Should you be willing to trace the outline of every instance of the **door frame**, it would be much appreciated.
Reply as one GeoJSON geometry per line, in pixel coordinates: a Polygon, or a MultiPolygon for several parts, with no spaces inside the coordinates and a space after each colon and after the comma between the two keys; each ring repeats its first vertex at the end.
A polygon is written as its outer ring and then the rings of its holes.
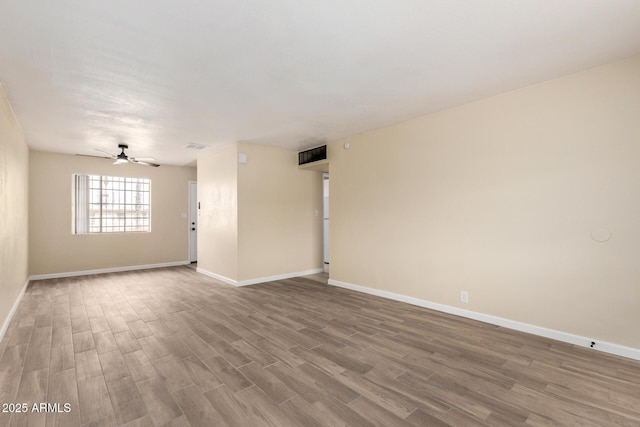
{"type": "Polygon", "coordinates": [[[187,215],[188,221],[187,220],[188,229],[188,260],[190,263],[197,262],[197,246],[196,251],[195,261],[191,260],[194,258],[192,251],[192,242],[191,231],[193,219],[195,219],[196,236],[198,232],[198,220],[197,191],[197,181],[188,181],[188,211],[187,215]],[[195,200],[192,200],[192,185],[196,185],[196,193],[195,200]],[[192,202],[195,203],[195,218],[192,218],[192,202]]]}
{"type": "Polygon", "coordinates": [[[330,224],[330,216],[327,207],[328,203],[330,207],[330,176],[329,172],[323,172],[322,177],[323,195],[322,218],[322,236],[323,234],[322,242],[323,264],[323,270],[326,274],[330,272],[330,238],[329,234],[330,224]],[[325,191],[325,182],[327,187],[327,191],[325,191]]]}

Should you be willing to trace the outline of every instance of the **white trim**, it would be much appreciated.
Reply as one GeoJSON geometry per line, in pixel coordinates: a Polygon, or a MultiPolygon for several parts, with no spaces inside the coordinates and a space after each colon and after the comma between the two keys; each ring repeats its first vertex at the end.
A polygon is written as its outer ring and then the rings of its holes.
{"type": "Polygon", "coordinates": [[[238,286],[236,280],[214,273],[199,267],[196,267],[196,272],[207,276],[223,282],[234,286],[238,286]]]}
{"type": "Polygon", "coordinates": [[[590,348],[592,341],[596,343],[593,349],[612,354],[640,361],[640,349],[602,341],[561,331],[546,328],[521,322],[473,311],[416,298],[391,292],[366,287],[336,280],[330,278],[327,284],[339,287],[380,297],[402,302],[438,311],[463,317],[487,323],[568,343],[583,347],[590,348]]]}
{"type": "Polygon", "coordinates": [[[284,274],[239,281],[214,273],[198,267],[196,270],[197,272],[229,284],[239,287],[280,280],[302,276],[313,274],[322,273],[323,269],[322,268],[309,270],[298,272],[284,274]]]}
{"type": "Polygon", "coordinates": [[[108,273],[129,271],[138,270],[159,268],[179,266],[191,264],[189,261],[178,261],[176,262],[172,262],[153,264],[141,265],[125,266],[91,270],[43,274],[35,275],[30,276],[29,280],[39,280],[70,277],[108,273]]]}
{"type": "Polygon", "coordinates": [[[196,183],[196,201],[195,199],[196,207],[196,214],[195,221],[196,233],[197,235],[198,223],[198,216],[197,193],[197,181],[188,181],[188,211],[187,215],[188,235],[188,258],[191,263],[197,262],[197,246],[196,249],[196,260],[192,260],[192,245],[191,230],[192,226],[191,207],[192,200],[191,199],[191,185],[196,183]]]}
{"type": "Polygon", "coordinates": [[[284,274],[265,277],[245,280],[238,282],[237,286],[244,286],[274,281],[286,279],[308,275],[312,274],[323,273],[323,268],[314,269],[298,272],[284,274]]]}
{"type": "Polygon", "coordinates": [[[29,283],[29,279],[27,279],[7,316],[0,330],[0,341],[2,341],[12,319],[23,297],[27,287],[29,283]]]}

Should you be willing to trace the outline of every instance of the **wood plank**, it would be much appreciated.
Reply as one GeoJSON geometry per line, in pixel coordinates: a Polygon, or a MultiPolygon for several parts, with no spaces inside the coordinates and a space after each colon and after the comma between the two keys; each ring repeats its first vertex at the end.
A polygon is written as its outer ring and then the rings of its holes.
{"type": "Polygon", "coordinates": [[[91,328],[90,324],[89,319],[86,315],[82,316],[71,317],[71,324],[72,330],[74,334],[77,333],[90,330],[91,328]]]}
{"type": "Polygon", "coordinates": [[[311,427],[338,426],[344,424],[344,421],[330,413],[323,412],[303,398],[299,396],[295,396],[295,397],[281,404],[280,406],[287,416],[300,426],[311,427]]]}
{"type": "Polygon", "coordinates": [[[64,327],[54,327],[52,331],[52,337],[51,346],[61,346],[71,344],[73,344],[72,330],[70,326],[64,327]]]}
{"type": "Polygon", "coordinates": [[[341,420],[347,426],[368,426],[372,424],[363,416],[342,402],[332,397],[327,397],[313,404],[324,414],[330,414],[330,416],[341,420]]]}
{"type": "Polygon", "coordinates": [[[156,320],[147,322],[147,325],[156,337],[167,337],[175,334],[175,332],[168,327],[164,321],[158,319],[156,320]]]}
{"type": "Polygon", "coordinates": [[[312,351],[320,356],[330,360],[336,364],[359,374],[365,374],[374,368],[372,366],[365,363],[352,356],[354,352],[352,348],[350,352],[338,347],[330,347],[326,344],[322,346],[313,348],[312,351]]]}
{"type": "Polygon", "coordinates": [[[126,331],[122,332],[116,333],[115,332],[114,337],[122,354],[125,354],[133,351],[142,350],[142,348],[136,338],[131,331],[126,331]]]}
{"type": "Polygon", "coordinates": [[[73,334],[73,344],[75,353],[79,353],[87,351],[95,348],[95,343],[91,329],[84,330],[86,331],[78,332],[73,334]]]}
{"type": "Polygon", "coordinates": [[[252,343],[252,345],[269,354],[281,362],[287,364],[288,366],[295,367],[305,363],[304,359],[299,357],[295,354],[290,351],[286,350],[267,339],[266,339],[252,343]]]}
{"type": "Polygon", "coordinates": [[[279,427],[297,427],[296,423],[288,417],[286,413],[267,396],[263,391],[256,387],[250,387],[237,393],[238,398],[248,404],[252,408],[251,413],[256,420],[252,425],[261,425],[279,427]]]}
{"type": "Polygon", "coordinates": [[[154,424],[153,420],[150,415],[146,415],[142,417],[122,425],[122,427],[154,427],[157,425],[155,424],[154,424]]]}
{"type": "Polygon", "coordinates": [[[119,348],[115,339],[115,338],[110,330],[102,332],[93,334],[94,340],[96,347],[97,353],[104,353],[116,350],[119,348]]]}
{"type": "Polygon", "coordinates": [[[327,393],[344,403],[349,403],[361,395],[357,392],[344,383],[340,381],[339,377],[335,377],[326,373],[309,363],[306,363],[297,368],[303,373],[316,385],[323,389],[327,393]]]}
{"type": "Polygon", "coordinates": [[[134,336],[139,339],[140,338],[149,336],[153,335],[153,333],[142,319],[140,319],[130,322],[128,322],[128,326],[134,336]]]}
{"type": "Polygon", "coordinates": [[[80,353],[75,353],[75,363],[76,373],[78,381],[91,379],[102,375],[102,369],[98,355],[95,349],[80,353]]]}
{"type": "Polygon", "coordinates": [[[50,358],[50,362],[49,367],[52,373],[59,372],[69,369],[75,368],[75,358],[72,344],[67,344],[69,345],[55,346],[51,348],[50,358]]]}
{"type": "Polygon", "coordinates": [[[366,377],[361,376],[349,371],[345,371],[337,377],[345,384],[365,398],[369,401],[375,402],[379,407],[403,419],[405,418],[421,405],[417,400],[389,387],[382,385],[370,380],[366,377]]]}
{"type": "Polygon", "coordinates": [[[264,368],[270,373],[288,387],[310,403],[314,403],[321,400],[325,397],[326,393],[325,391],[314,384],[304,379],[304,375],[300,372],[298,368],[292,368],[281,363],[277,363],[264,368]]]}
{"type": "Polygon", "coordinates": [[[253,425],[257,425],[253,416],[246,402],[243,401],[236,397],[235,393],[225,385],[222,385],[203,394],[230,427],[243,427],[253,425]]]}
{"type": "Polygon", "coordinates": [[[50,373],[47,396],[46,402],[58,403],[64,406],[61,411],[50,412],[46,414],[46,427],[63,427],[81,425],[78,392],[75,370],[69,369],[50,373]],[[69,404],[69,411],[65,411],[64,404],[69,404]]]}
{"type": "Polygon", "coordinates": [[[221,356],[210,358],[204,361],[204,364],[210,369],[212,373],[231,389],[236,392],[252,385],[252,382],[248,380],[245,376],[230,364],[221,356]]]}
{"type": "Polygon", "coordinates": [[[93,317],[89,318],[90,326],[93,333],[95,334],[106,331],[110,331],[111,330],[108,321],[107,323],[107,318],[104,316],[99,316],[97,317],[93,317]]]}
{"type": "Polygon", "coordinates": [[[200,360],[194,356],[190,356],[179,360],[179,361],[195,385],[203,392],[216,388],[223,384],[221,380],[200,360]]]}
{"type": "Polygon", "coordinates": [[[254,363],[251,363],[239,368],[240,372],[263,391],[274,403],[279,404],[284,402],[294,397],[296,393],[268,372],[254,363]]]}
{"type": "Polygon", "coordinates": [[[348,406],[376,426],[383,427],[392,426],[396,427],[409,426],[411,425],[402,418],[368,399],[366,397],[360,396],[349,403],[348,406]]]}
{"type": "Polygon", "coordinates": [[[306,348],[301,346],[296,346],[298,347],[291,348],[290,351],[302,359],[307,361],[317,367],[323,370],[331,375],[338,375],[345,371],[345,368],[335,363],[330,360],[319,355],[306,348]]]}
{"type": "Polygon", "coordinates": [[[137,382],[147,380],[157,376],[155,369],[146,355],[141,349],[136,351],[123,354],[123,358],[132,377],[137,382]]]}
{"type": "Polygon", "coordinates": [[[52,335],[52,326],[44,326],[42,327],[34,327],[32,333],[30,340],[30,345],[51,345],[52,335]]]}
{"type": "Polygon", "coordinates": [[[157,337],[158,342],[165,348],[169,351],[168,352],[178,359],[186,357],[193,356],[193,352],[177,336],[172,334],[173,335],[157,337]]]}
{"type": "Polygon", "coordinates": [[[420,408],[418,408],[405,419],[406,422],[413,426],[418,427],[428,426],[439,427],[449,427],[453,425],[440,419],[428,412],[420,408]]]}
{"type": "Polygon", "coordinates": [[[115,424],[116,421],[106,384],[102,376],[85,379],[78,379],[77,383],[78,387],[79,406],[80,410],[81,420],[83,424],[104,425],[115,424]]]}
{"type": "Polygon", "coordinates": [[[147,409],[138,389],[131,376],[114,375],[115,379],[109,380],[106,382],[111,401],[117,420],[120,424],[124,424],[147,415],[147,409]]]}
{"type": "Polygon", "coordinates": [[[154,360],[162,358],[167,356],[171,354],[168,348],[154,336],[150,335],[151,336],[145,336],[137,339],[138,344],[140,345],[147,356],[150,360],[154,360]]]}
{"type": "Polygon", "coordinates": [[[194,335],[185,336],[181,337],[181,341],[190,349],[193,354],[197,356],[201,360],[205,360],[209,358],[217,356],[218,354],[213,348],[200,337],[194,334],[194,335]]]}
{"type": "Polygon", "coordinates": [[[168,390],[171,392],[187,387],[194,384],[191,378],[185,369],[183,365],[172,356],[170,355],[160,359],[152,360],[151,362],[159,376],[163,381],[168,390]]]}
{"type": "Polygon", "coordinates": [[[137,384],[143,399],[151,417],[156,425],[163,425],[183,415],[182,411],[165,386],[164,382],[158,377],[154,377],[147,380],[142,381],[137,384]]]}
{"type": "Polygon", "coordinates": [[[241,341],[236,341],[231,344],[234,348],[255,363],[261,367],[265,367],[277,362],[277,359],[269,354],[257,348],[244,340],[239,340],[241,341]]]}
{"type": "Polygon", "coordinates": [[[107,383],[125,378],[130,376],[127,365],[119,350],[115,350],[110,352],[99,354],[98,355],[102,369],[103,374],[107,383]]]}
{"type": "Polygon", "coordinates": [[[196,386],[190,386],[189,387],[175,391],[173,396],[191,425],[191,426],[196,427],[224,426],[228,425],[221,416],[199,390],[196,386]]]}
{"type": "Polygon", "coordinates": [[[44,426],[46,419],[46,413],[42,412],[33,411],[33,403],[46,402],[49,374],[48,368],[39,370],[24,372],[21,377],[20,384],[15,400],[17,402],[22,402],[27,403],[28,407],[26,413],[13,413],[11,419],[11,425],[40,426],[44,426]]]}
{"type": "Polygon", "coordinates": [[[113,334],[120,332],[130,331],[128,324],[124,318],[125,317],[119,316],[111,317],[107,316],[107,320],[109,324],[110,329],[113,334]]]}
{"type": "Polygon", "coordinates": [[[53,318],[53,328],[62,327],[71,327],[71,319],[69,315],[65,314],[61,314],[59,315],[54,315],[53,318]]]}
{"type": "MultiPolygon", "coordinates": [[[[238,350],[229,343],[223,340],[219,340],[211,343],[210,346],[215,349],[218,354],[219,354],[225,359],[232,365],[236,368],[247,364],[251,362],[252,360],[244,354],[238,350]]],[[[237,340],[234,342],[239,342],[243,340],[237,340]]]]}
{"type": "Polygon", "coordinates": [[[50,344],[40,345],[34,345],[30,344],[28,349],[26,358],[23,370],[26,372],[31,371],[43,369],[48,369],[50,360],[50,352],[51,348],[50,344]]]}

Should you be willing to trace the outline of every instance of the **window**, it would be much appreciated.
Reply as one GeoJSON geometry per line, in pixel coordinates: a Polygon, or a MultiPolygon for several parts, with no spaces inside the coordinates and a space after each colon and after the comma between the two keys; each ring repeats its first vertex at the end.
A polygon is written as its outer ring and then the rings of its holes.
{"type": "Polygon", "coordinates": [[[146,178],[119,177],[79,174],[74,174],[74,212],[73,230],[75,234],[130,232],[150,232],[150,193],[151,181],[146,178]]]}

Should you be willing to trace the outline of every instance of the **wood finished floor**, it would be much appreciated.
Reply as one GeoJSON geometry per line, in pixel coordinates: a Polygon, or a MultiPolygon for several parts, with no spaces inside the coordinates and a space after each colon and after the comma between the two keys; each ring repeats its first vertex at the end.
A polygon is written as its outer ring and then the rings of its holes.
{"type": "Polygon", "coordinates": [[[0,403],[71,403],[71,412],[0,414],[0,425],[59,426],[368,426],[451,426],[578,425],[585,426],[640,425],[640,363],[497,327],[329,286],[322,276],[291,279],[237,289],[196,273],[189,267],[162,269],[32,282],[0,346],[0,403]]]}

